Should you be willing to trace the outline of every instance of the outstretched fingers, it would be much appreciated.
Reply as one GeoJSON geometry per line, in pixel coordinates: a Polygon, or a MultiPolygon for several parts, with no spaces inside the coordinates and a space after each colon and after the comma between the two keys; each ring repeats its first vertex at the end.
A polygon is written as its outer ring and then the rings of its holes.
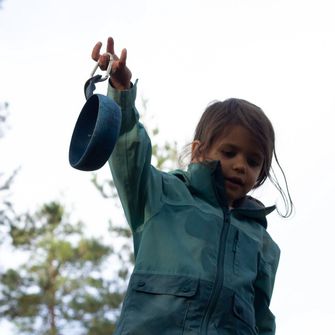
{"type": "Polygon", "coordinates": [[[127,55],[127,51],[124,47],[121,52],[120,57],[115,55],[114,46],[114,41],[112,37],[109,37],[107,40],[106,52],[101,54],[102,42],[97,42],[93,49],[91,56],[94,61],[98,62],[100,69],[104,71],[108,69],[108,66],[110,63],[111,54],[113,59],[110,81],[116,89],[128,89],[130,86],[130,80],[132,75],[130,70],[126,66],[127,55]]]}

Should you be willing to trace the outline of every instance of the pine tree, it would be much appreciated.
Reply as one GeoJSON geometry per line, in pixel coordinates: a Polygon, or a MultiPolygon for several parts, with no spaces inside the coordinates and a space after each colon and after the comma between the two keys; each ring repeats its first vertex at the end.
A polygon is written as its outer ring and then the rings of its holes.
{"type": "Polygon", "coordinates": [[[118,312],[118,308],[123,298],[123,292],[119,292],[117,283],[104,277],[104,266],[112,251],[111,247],[104,245],[98,238],[88,238],[84,236],[84,228],[82,223],[73,223],[69,221],[69,215],[65,213],[64,207],[59,202],[52,202],[44,205],[33,215],[24,215],[16,223],[11,225],[10,233],[14,247],[27,253],[27,261],[17,268],[8,270],[1,275],[0,316],[5,317],[16,325],[19,334],[41,334],[45,335],[76,334],[105,334],[112,333],[114,329],[114,322],[118,312]]]}

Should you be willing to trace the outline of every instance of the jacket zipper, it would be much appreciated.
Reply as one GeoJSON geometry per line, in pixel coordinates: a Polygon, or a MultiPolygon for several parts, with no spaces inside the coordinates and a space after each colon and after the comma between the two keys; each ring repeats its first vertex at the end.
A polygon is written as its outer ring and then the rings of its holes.
{"type": "Polygon", "coordinates": [[[233,254],[233,270],[235,274],[238,274],[238,262],[237,255],[239,240],[239,231],[237,231],[233,242],[233,246],[232,250],[233,254]]]}
{"type": "Polygon", "coordinates": [[[223,210],[224,220],[223,228],[221,229],[220,236],[219,255],[217,263],[217,271],[215,280],[211,295],[207,307],[206,312],[201,324],[200,330],[200,334],[207,334],[208,326],[212,315],[214,311],[223,286],[224,270],[224,259],[227,241],[228,234],[230,227],[230,213],[223,210]]]}

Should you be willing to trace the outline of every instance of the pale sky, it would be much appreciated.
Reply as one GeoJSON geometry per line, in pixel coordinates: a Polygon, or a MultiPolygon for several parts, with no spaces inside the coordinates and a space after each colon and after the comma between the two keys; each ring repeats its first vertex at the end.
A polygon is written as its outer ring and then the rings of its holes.
{"type": "MultiPolygon", "coordinates": [[[[5,0],[0,11],[0,100],[10,102],[10,129],[0,143],[0,171],[9,171],[20,164],[22,168],[13,188],[13,198],[20,209],[32,209],[48,200],[63,199],[77,216],[95,227],[114,213],[111,204],[103,202],[90,183],[90,174],[72,169],[68,162],[68,148],[74,124],[84,103],[83,86],[95,64],[90,57],[92,46],[99,40],[105,44],[108,36],[114,36],[116,54],[125,46],[128,50],[128,64],[132,71],[134,79],[139,78],[137,107],[141,110],[141,97],[148,99],[148,113],[154,116],[153,126],[159,125],[163,139],[170,141],[177,140],[180,146],[191,141],[196,124],[203,110],[211,100],[233,97],[244,98],[262,107],[273,123],[277,136],[277,151],[279,159],[286,172],[296,210],[295,216],[286,221],[271,213],[269,219],[269,232],[283,250],[272,301],[272,310],[277,317],[277,335],[334,334],[335,302],[334,242],[335,221],[330,212],[333,202],[335,156],[333,123],[335,110],[334,84],[335,80],[335,5],[332,0],[208,0],[204,1],[190,0],[125,0],[119,1],[97,0],[5,0]]],[[[269,187],[257,193],[265,204],[269,205],[280,199],[274,188],[269,187]]],[[[1,335],[13,335],[8,326],[1,326],[1,335]]],[[[104,167],[98,172],[102,176],[109,176],[108,168],[104,167]]],[[[106,82],[97,86],[100,92],[106,92],[106,82]]]]}

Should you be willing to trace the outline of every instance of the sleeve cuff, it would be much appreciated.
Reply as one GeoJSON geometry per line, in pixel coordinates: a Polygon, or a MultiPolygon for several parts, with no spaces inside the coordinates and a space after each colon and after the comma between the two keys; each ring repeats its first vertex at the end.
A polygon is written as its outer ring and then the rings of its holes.
{"type": "Polygon", "coordinates": [[[134,85],[132,82],[130,89],[126,90],[116,90],[109,82],[108,87],[107,95],[113,99],[121,108],[121,110],[127,110],[131,109],[135,107],[135,103],[137,90],[137,85],[138,79],[136,79],[134,85]]]}

